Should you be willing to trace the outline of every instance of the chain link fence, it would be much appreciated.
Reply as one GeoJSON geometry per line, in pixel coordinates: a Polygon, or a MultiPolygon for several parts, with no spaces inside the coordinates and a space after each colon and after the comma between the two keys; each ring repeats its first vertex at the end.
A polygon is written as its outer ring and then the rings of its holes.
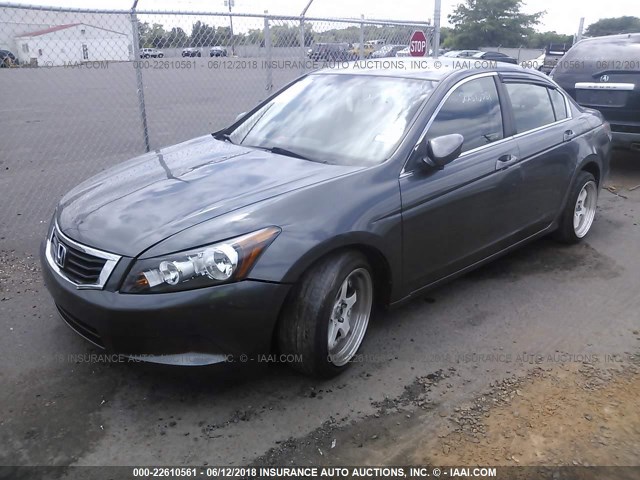
{"type": "Polygon", "coordinates": [[[336,62],[390,57],[406,46],[413,31],[422,29],[430,38],[432,29],[429,24],[365,19],[331,19],[203,12],[179,12],[70,9],[0,4],[0,66],[0,88],[3,93],[0,152],[2,203],[0,222],[3,231],[14,231],[22,225],[24,235],[32,235],[34,223],[46,223],[57,198],[71,187],[95,173],[127,158],[214,131],[232,122],[241,113],[305,72],[336,62]]]}

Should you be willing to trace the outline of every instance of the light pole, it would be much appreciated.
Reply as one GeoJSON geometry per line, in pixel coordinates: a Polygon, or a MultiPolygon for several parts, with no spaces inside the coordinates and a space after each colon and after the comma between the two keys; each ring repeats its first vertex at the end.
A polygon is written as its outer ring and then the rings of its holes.
{"type": "Polygon", "coordinates": [[[581,17],[580,20],[577,34],[575,38],[575,43],[579,42],[582,39],[584,26],[585,18],[586,17],[581,17]]]}
{"type": "Polygon", "coordinates": [[[440,34],[440,28],[441,6],[441,0],[435,0],[434,13],[434,26],[433,49],[433,56],[436,60],[439,56],[440,34]]]}
{"type": "Polygon", "coordinates": [[[232,12],[232,7],[235,6],[235,0],[224,0],[224,6],[228,6],[230,14],[230,30],[231,40],[232,56],[235,56],[235,46],[233,42],[234,41],[233,24],[233,18],[231,14],[232,12]]]}

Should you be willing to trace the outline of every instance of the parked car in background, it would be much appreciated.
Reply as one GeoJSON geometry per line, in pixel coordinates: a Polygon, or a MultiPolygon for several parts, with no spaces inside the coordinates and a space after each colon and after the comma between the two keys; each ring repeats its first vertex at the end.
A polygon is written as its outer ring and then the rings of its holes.
{"type": "Polygon", "coordinates": [[[210,49],[209,56],[212,57],[227,57],[228,53],[226,48],[221,46],[215,46],[210,49]]]}
{"type": "Polygon", "coordinates": [[[160,50],[155,48],[143,48],[141,49],[140,50],[140,57],[143,58],[162,58],[164,57],[164,53],[160,50]]]}
{"type": "Polygon", "coordinates": [[[411,55],[409,46],[407,46],[397,52],[396,53],[396,57],[410,57],[411,55]]]}
{"type": "Polygon", "coordinates": [[[396,57],[397,52],[409,47],[406,45],[386,45],[371,54],[371,58],[381,58],[396,57]]]}
{"type": "Polygon", "coordinates": [[[154,48],[143,48],[141,49],[140,50],[140,57],[143,58],[163,58],[164,56],[164,52],[158,49],[154,48]]]}
{"type": "Polygon", "coordinates": [[[552,43],[546,47],[544,52],[538,60],[540,63],[538,70],[546,74],[549,74],[559,61],[572,46],[569,44],[554,44],[552,43]]]}
{"type": "Polygon", "coordinates": [[[582,40],[573,46],[556,65],[549,75],[581,105],[599,110],[610,124],[615,146],[640,151],[640,32],[610,36],[589,38],[582,40]]]}
{"type": "Polygon", "coordinates": [[[378,39],[376,40],[369,40],[365,42],[365,45],[371,45],[377,50],[381,48],[385,45],[386,45],[386,40],[384,39],[378,39]]]}
{"type": "Polygon", "coordinates": [[[448,57],[459,58],[463,58],[472,57],[477,54],[482,52],[478,50],[453,50],[444,54],[444,56],[448,57]]]}
{"type": "Polygon", "coordinates": [[[200,49],[198,48],[184,48],[181,53],[182,57],[201,57],[202,53],[200,49]]]}
{"type": "Polygon", "coordinates": [[[345,43],[317,43],[313,45],[309,54],[309,58],[314,61],[341,61],[352,60],[352,54],[349,49],[351,44],[345,43]]]}
{"type": "Polygon", "coordinates": [[[0,50],[0,68],[10,67],[16,65],[18,65],[18,61],[13,53],[7,50],[0,50]]]}
{"type": "Polygon", "coordinates": [[[540,56],[534,59],[530,60],[524,60],[520,62],[520,66],[524,68],[530,68],[535,70],[542,71],[542,67],[544,63],[545,53],[543,52],[540,56]]]}
{"type": "MultiPolygon", "coordinates": [[[[348,51],[349,55],[351,59],[355,60],[360,58],[360,43],[355,43],[351,45],[348,51]]],[[[363,58],[370,58],[375,51],[376,53],[376,48],[374,44],[368,43],[365,42],[364,47],[363,54],[363,58]]]]}
{"type": "Polygon", "coordinates": [[[544,74],[505,64],[483,70],[454,68],[453,61],[441,60],[446,68],[342,69],[327,69],[304,75],[220,131],[148,153],[99,173],[66,194],[55,210],[41,252],[43,278],[65,323],[98,348],[141,360],[166,364],[199,365],[224,362],[275,349],[297,370],[325,378],[346,370],[364,340],[374,305],[397,305],[551,232],[562,242],[577,243],[589,233],[595,217],[598,193],[609,171],[610,129],[598,111],[581,108],[544,74]]]}
{"type": "Polygon", "coordinates": [[[488,52],[479,52],[473,55],[472,58],[484,60],[489,61],[494,61],[507,63],[514,64],[518,64],[518,60],[505,54],[500,52],[486,51],[488,52]]]}

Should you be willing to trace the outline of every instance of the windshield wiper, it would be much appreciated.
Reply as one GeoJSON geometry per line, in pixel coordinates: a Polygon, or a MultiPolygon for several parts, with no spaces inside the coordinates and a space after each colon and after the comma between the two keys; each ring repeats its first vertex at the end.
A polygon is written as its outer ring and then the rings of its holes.
{"type": "Polygon", "coordinates": [[[213,138],[217,140],[225,141],[233,144],[234,143],[231,139],[229,133],[223,132],[218,132],[214,134],[213,133],[213,138]]]}
{"type": "Polygon", "coordinates": [[[263,147],[254,147],[259,148],[269,152],[277,154],[305,160],[325,164],[329,164],[329,162],[310,158],[294,151],[279,147],[275,146],[276,147],[271,147],[267,148],[263,147]]]}
{"type": "Polygon", "coordinates": [[[287,156],[301,159],[306,160],[312,160],[307,157],[303,155],[293,151],[283,148],[275,146],[276,147],[264,148],[264,150],[265,150],[275,154],[283,155],[287,156]]]}

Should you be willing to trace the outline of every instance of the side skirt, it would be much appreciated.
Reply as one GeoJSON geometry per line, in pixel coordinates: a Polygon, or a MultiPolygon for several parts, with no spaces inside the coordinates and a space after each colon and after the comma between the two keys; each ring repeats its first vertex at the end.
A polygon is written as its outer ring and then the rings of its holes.
{"type": "Polygon", "coordinates": [[[389,306],[390,309],[394,309],[405,304],[415,298],[421,296],[427,292],[459,277],[517,249],[537,239],[547,235],[558,227],[557,219],[543,230],[483,259],[468,266],[420,288],[399,300],[392,302],[389,306]]]}

